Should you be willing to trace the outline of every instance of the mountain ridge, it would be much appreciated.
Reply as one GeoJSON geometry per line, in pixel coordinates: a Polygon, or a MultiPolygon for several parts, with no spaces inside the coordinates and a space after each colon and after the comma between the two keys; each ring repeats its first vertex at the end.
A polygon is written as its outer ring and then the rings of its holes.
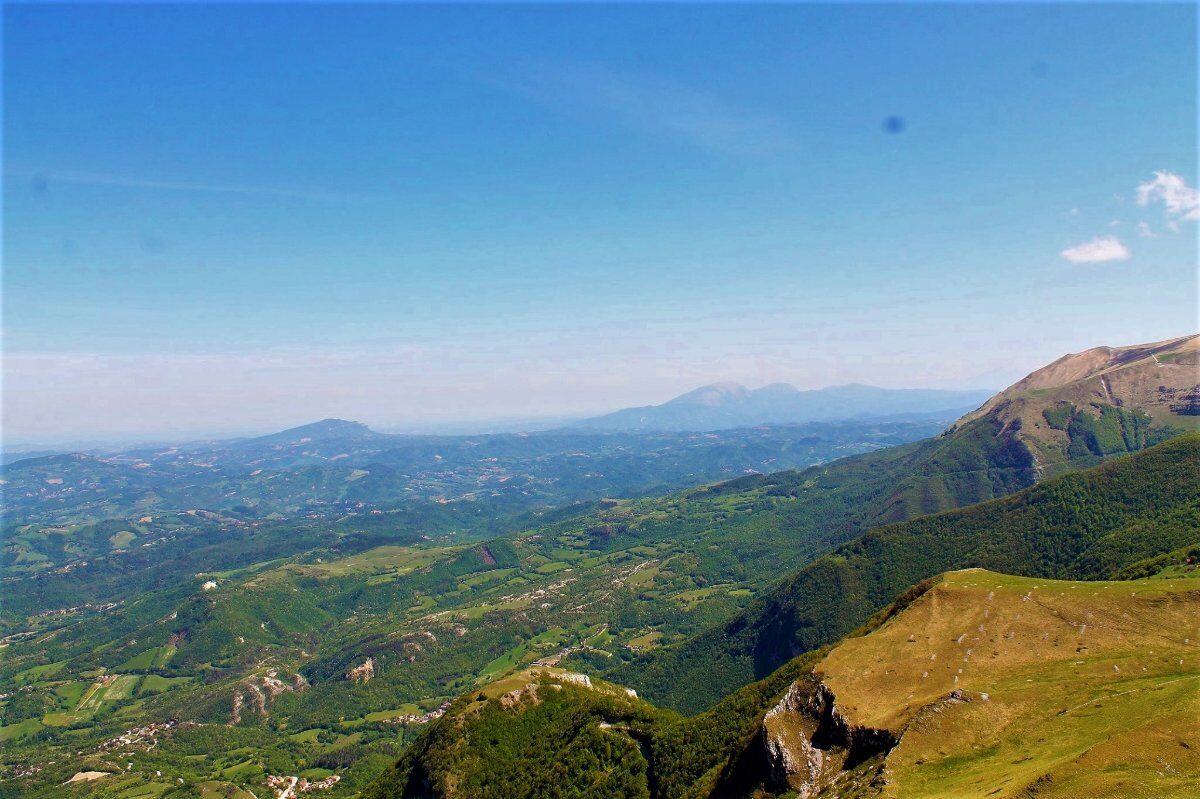
{"type": "Polygon", "coordinates": [[[1200,600],[1200,580],[1195,575],[1124,582],[1049,581],[969,568],[942,573],[915,586],[838,644],[800,656],[697,716],[680,719],[617,685],[559,668],[536,667],[517,672],[460,698],[363,795],[369,799],[506,799],[549,796],[705,799],[776,796],[885,797],[1030,797],[1127,796],[1139,786],[1155,786],[1156,796],[1186,798],[1200,769],[1193,716],[1200,659],[1188,631],[1200,600]],[[1117,737],[1125,746],[1105,745],[1117,737]]]}
{"type": "Polygon", "coordinates": [[[1143,452],[1040,483],[1018,493],[974,505],[875,528],[806,565],[762,592],[746,611],[673,649],[625,665],[606,676],[668,706],[694,711],[735,687],[766,675],[799,653],[825,645],[849,632],[906,587],[946,569],[980,566],[1016,574],[1098,580],[1114,575],[1124,561],[1139,561],[1188,544],[1200,519],[1200,434],[1192,433],[1172,439],[1143,452]],[[1106,509],[1101,517],[1077,499],[1080,494],[1106,509]],[[1152,495],[1160,504],[1145,507],[1152,495]]]}
{"type": "Polygon", "coordinates": [[[1178,430],[1196,427],[1200,421],[1200,333],[1163,341],[1118,347],[1103,346],[1067,355],[1027,375],[951,425],[941,437],[950,437],[978,420],[987,419],[997,426],[1004,438],[1027,449],[1037,474],[1056,475],[1073,460],[1084,460],[1142,448],[1167,428],[1178,430]]]}
{"type": "Polygon", "coordinates": [[[891,389],[853,383],[803,391],[788,383],[776,382],[752,390],[737,382],[720,382],[699,387],[657,405],[628,408],[577,422],[572,427],[587,429],[644,431],[652,430],[699,431],[773,424],[788,424],[844,418],[876,418],[903,414],[954,411],[961,412],[974,408],[994,394],[989,390],[891,389]]]}
{"type": "Polygon", "coordinates": [[[383,440],[386,436],[373,430],[364,423],[337,418],[328,418],[297,426],[272,433],[239,440],[239,443],[247,445],[277,443],[306,443],[310,441],[320,441],[337,438],[357,440],[378,438],[383,440]]]}
{"type": "MultiPolygon", "coordinates": [[[[1180,406],[1179,398],[1200,395],[1200,374],[1195,365],[1200,336],[1193,335],[1145,345],[1097,348],[1061,358],[1021,379],[933,438],[800,471],[746,478],[711,488],[718,492],[765,491],[769,495],[794,497],[800,503],[789,519],[782,515],[776,523],[789,523],[797,532],[810,529],[817,520],[804,518],[817,513],[825,526],[848,528],[843,541],[866,535],[805,566],[762,596],[768,597],[728,623],[677,648],[652,654],[644,665],[627,667],[617,679],[676,706],[698,709],[695,700],[707,691],[709,701],[742,683],[766,673],[796,653],[825,643],[847,630],[845,626],[822,633],[804,621],[805,604],[833,597],[860,578],[843,573],[836,554],[875,542],[874,533],[890,524],[915,524],[915,520],[1012,495],[1046,480],[1095,466],[1115,456],[1140,452],[1198,426],[1199,418],[1180,406]],[[819,591],[789,595],[805,579],[823,576],[833,580],[819,591]],[[841,494],[841,510],[824,509],[829,497],[841,494]],[[675,685],[704,685],[706,690],[681,692],[675,685]],[[712,663],[725,664],[713,674],[712,663]]],[[[892,584],[869,605],[850,613],[858,622],[903,586],[892,584]]],[[[1195,461],[1196,435],[1188,435],[1180,443],[1195,461]]],[[[944,569],[971,564],[944,561],[944,569]]],[[[881,574],[862,578],[875,586],[881,574]]],[[[929,575],[912,572],[910,583],[929,575]]],[[[921,547],[938,547],[936,541],[926,540],[921,547]]]]}

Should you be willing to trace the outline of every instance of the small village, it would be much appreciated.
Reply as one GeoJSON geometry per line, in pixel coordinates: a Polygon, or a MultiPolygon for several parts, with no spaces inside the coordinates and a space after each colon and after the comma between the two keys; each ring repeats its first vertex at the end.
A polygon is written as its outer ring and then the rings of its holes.
{"type": "Polygon", "coordinates": [[[384,720],[384,723],[395,725],[418,725],[428,723],[442,717],[452,704],[452,701],[446,701],[437,708],[422,714],[403,714],[384,720]]]}
{"type": "MultiPolygon", "coordinates": [[[[96,749],[100,752],[131,749],[135,748],[147,751],[155,747],[159,735],[179,726],[179,722],[173,719],[162,723],[153,723],[130,729],[101,743],[96,749]]],[[[184,722],[182,726],[197,726],[192,722],[184,722]]]]}
{"type": "Polygon", "coordinates": [[[321,791],[330,789],[340,781],[341,777],[335,774],[320,780],[311,781],[304,777],[271,775],[266,778],[267,785],[276,791],[277,799],[288,799],[296,793],[300,793],[321,791]]]}

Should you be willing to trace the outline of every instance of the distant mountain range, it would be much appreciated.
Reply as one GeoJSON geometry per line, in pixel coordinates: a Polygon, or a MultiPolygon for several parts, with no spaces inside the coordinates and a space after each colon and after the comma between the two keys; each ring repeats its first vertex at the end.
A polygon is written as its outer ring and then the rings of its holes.
{"type": "Polygon", "coordinates": [[[462,436],[421,436],[381,434],[358,422],[328,419],[259,437],[128,449],[108,452],[42,454],[2,465],[6,519],[58,523],[101,517],[132,515],[151,507],[225,511],[241,506],[261,516],[274,512],[295,513],[301,508],[368,505],[373,507],[433,501],[482,500],[491,507],[485,517],[494,520],[508,513],[575,502],[653,493],[746,474],[809,466],[849,455],[914,441],[940,432],[956,415],[948,412],[940,417],[914,415],[890,420],[823,421],[797,425],[744,428],[705,433],[614,431],[563,429],[535,433],[462,436]]]}
{"type": "Polygon", "coordinates": [[[753,390],[737,383],[725,382],[704,386],[659,405],[630,408],[578,422],[574,426],[587,429],[633,431],[703,431],[772,424],[787,424],[838,419],[873,418],[952,411],[963,412],[977,408],[995,393],[989,390],[954,391],[917,389],[891,389],[855,384],[803,391],[788,383],[775,383],[753,390]]]}

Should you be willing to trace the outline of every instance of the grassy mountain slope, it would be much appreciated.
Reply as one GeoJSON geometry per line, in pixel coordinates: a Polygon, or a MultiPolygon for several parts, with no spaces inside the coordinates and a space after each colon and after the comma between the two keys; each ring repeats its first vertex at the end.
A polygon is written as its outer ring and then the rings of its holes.
{"type": "Polygon", "coordinates": [[[795,655],[839,639],[908,586],[946,569],[980,566],[1025,575],[1095,579],[1109,577],[1122,566],[1192,543],[1200,522],[1200,436],[1191,433],[1130,457],[1043,483],[1012,496],[968,508],[881,527],[811,563],[757,598],[745,612],[676,648],[657,653],[614,670],[610,676],[666,705],[686,710],[699,710],[740,685],[766,675],[795,655]]]}
{"type": "Polygon", "coordinates": [[[1028,449],[1040,473],[1051,475],[1060,472],[1066,465],[1121,452],[1135,451],[1177,430],[1195,428],[1200,412],[1200,336],[1192,335],[1167,341],[1122,347],[1099,347],[1064,357],[1036,371],[999,394],[947,432],[952,436],[956,428],[980,418],[992,418],[1028,449]]]}
{"type": "Polygon", "coordinates": [[[1200,425],[1195,398],[1200,396],[1199,335],[1160,343],[1119,348],[1104,347],[1069,356],[1037,370],[933,438],[854,457],[796,472],[782,472],[730,481],[710,489],[723,493],[758,492],[797,500],[791,507],[781,509],[773,523],[825,541],[846,540],[869,528],[1003,497],[1049,476],[1095,465],[1112,456],[1135,452],[1200,425]]]}
{"type": "Polygon", "coordinates": [[[1100,347],[1064,357],[1027,376],[954,424],[939,436],[914,448],[919,452],[891,490],[882,521],[894,521],[998,497],[1042,479],[1097,464],[1109,456],[1135,452],[1200,425],[1200,336],[1188,336],[1170,341],[1116,348],[1100,347]]]}
{"type": "MultiPolygon", "coordinates": [[[[1199,733],[1195,724],[1200,698],[1200,579],[1152,579],[1133,582],[1078,582],[1012,577],[978,569],[947,574],[872,634],[843,641],[816,665],[812,674],[843,727],[861,740],[870,731],[883,743],[873,761],[849,765],[877,783],[870,795],[893,797],[967,797],[1190,796],[1200,772],[1199,733]]],[[[766,724],[768,749],[791,790],[824,789],[836,797],[838,783],[850,776],[833,767],[840,753],[837,744],[824,750],[820,769],[807,768],[815,739],[820,743],[820,721],[812,719],[810,686],[801,683],[766,724]]]]}
{"type": "Polygon", "coordinates": [[[458,700],[364,795],[368,799],[480,797],[653,797],[659,799],[785,795],[840,797],[965,797],[1188,796],[1200,772],[1200,737],[1193,722],[1200,705],[1200,577],[1124,582],[1049,581],[968,569],[925,582],[838,646],[798,658],[765,680],[743,688],[707,712],[689,719],[655,708],[613,685],[548,668],[521,672],[458,700]]]}

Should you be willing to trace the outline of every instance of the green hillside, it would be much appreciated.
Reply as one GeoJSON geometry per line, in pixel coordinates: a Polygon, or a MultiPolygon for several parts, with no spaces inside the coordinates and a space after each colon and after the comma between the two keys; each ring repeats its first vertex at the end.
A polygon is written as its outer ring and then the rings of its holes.
{"type": "Polygon", "coordinates": [[[1061,578],[1100,579],[1112,576],[1122,567],[1196,541],[1200,527],[1200,435],[1190,434],[1093,469],[1051,480],[1006,498],[959,510],[878,528],[811,563],[762,594],[745,612],[676,648],[656,653],[609,672],[608,676],[665,705],[691,711],[701,709],[738,686],[769,673],[796,654],[827,644],[848,633],[908,586],[949,568],[984,567],[1019,574],[1061,578]]]}
{"type": "Polygon", "coordinates": [[[461,698],[364,795],[367,799],[577,797],[681,798],[762,796],[895,797],[1157,796],[1186,798],[1200,773],[1200,736],[1193,722],[1200,705],[1200,577],[1125,582],[1052,581],[968,569],[925,582],[841,644],[795,659],[767,679],[739,690],[710,710],[689,719],[656,708],[614,685],[551,668],[520,672],[461,698]]]}

